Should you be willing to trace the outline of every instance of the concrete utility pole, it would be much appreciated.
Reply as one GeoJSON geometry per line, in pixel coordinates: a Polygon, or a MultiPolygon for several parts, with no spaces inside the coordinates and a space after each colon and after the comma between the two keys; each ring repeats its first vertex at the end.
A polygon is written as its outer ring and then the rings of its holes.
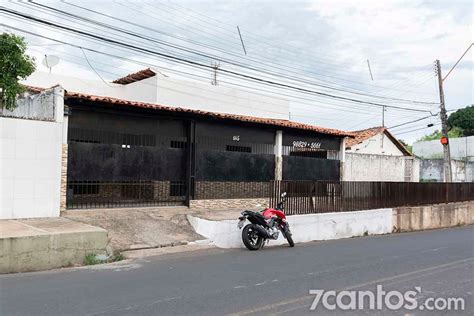
{"type": "Polygon", "coordinates": [[[452,176],[451,163],[449,142],[448,133],[447,115],[445,107],[445,103],[443,85],[443,80],[441,72],[441,68],[440,61],[436,59],[436,68],[438,80],[439,87],[440,105],[440,115],[442,126],[442,132],[444,140],[442,143],[443,144],[444,162],[444,166],[445,182],[452,182],[452,176]]]}

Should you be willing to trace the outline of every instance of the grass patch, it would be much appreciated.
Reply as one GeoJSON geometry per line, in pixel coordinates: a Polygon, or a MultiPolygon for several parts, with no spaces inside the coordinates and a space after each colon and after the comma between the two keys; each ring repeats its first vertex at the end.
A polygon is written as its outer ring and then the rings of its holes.
{"type": "Polygon", "coordinates": [[[117,262],[125,259],[121,253],[117,253],[111,256],[104,259],[100,258],[98,255],[91,253],[86,255],[84,259],[84,265],[93,265],[106,263],[117,262]]]}

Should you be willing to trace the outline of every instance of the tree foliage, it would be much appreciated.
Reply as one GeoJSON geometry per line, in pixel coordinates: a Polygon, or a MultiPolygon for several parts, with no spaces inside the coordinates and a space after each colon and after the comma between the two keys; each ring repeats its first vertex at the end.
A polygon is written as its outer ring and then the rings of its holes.
{"type": "Polygon", "coordinates": [[[0,98],[1,102],[6,108],[11,110],[16,107],[16,96],[20,93],[24,92],[25,88],[18,82],[27,78],[36,68],[34,59],[26,54],[27,45],[23,37],[7,33],[2,33],[0,37],[0,98]]]}
{"type": "MultiPolygon", "coordinates": [[[[441,130],[436,130],[430,134],[422,137],[418,140],[416,141],[424,141],[439,140],[443,136],[441,130]]],[[[451,138],[463,137],[463,132],[460,128],[456,127],[453,127],[448,133],[448,137],[451,138]]]]}
{"type": "Polygon", "coordinates": [[[463,136],[469,136],[474,135],[474,105],[473,105],[460,109],[450,115],[448,119],[448,126],[451,128],[458,128],[462,130],[463,136]]]}
{"type": "Polygon", "coordinates": [[[411,153],[413,152],[412,147],[411,145],[410,145],[402,139],[398,139],[398,140],[405,148],[407,150],[411,153]]]}

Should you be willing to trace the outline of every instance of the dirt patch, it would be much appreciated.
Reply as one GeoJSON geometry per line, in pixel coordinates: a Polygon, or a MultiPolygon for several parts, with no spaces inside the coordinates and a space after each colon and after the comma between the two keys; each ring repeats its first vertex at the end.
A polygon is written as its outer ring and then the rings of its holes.
{"type": "Polygon", "coordinates": [[[125,250],[134,249],[170,246],[184,244],[190,241],[205,239],[194,231],[185,216],[190,213],[188,208],[146,208],[124,209],[96,210],[80,210],[63,212],[62,216],[73,220],[107,229],[113,249],[121,251],[125,250]]]}

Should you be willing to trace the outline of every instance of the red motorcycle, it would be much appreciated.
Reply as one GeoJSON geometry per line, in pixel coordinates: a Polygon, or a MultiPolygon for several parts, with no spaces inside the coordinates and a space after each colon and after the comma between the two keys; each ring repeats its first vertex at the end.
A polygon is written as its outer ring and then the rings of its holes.
{"type": "Polygon", "coordinates": [[[284,203],[286,200],[286,191],[281,196],[282,200],[277,205],[276,209],[268,208],[260,212],[246,211],[242,212],[238,226],[241,230],[243,226],[242,235],[242,239],[245,246],[250,250],[257,250],[263,247],[266,240],[276,240],[279,236],[279,232],[281,231],[283,235],[287,240],[290,247],[294,247],[294,244],[288,222],[284,213],[284,203]],[[244,225],[247,220],[251,222],[244,227],[244,225]]]}

